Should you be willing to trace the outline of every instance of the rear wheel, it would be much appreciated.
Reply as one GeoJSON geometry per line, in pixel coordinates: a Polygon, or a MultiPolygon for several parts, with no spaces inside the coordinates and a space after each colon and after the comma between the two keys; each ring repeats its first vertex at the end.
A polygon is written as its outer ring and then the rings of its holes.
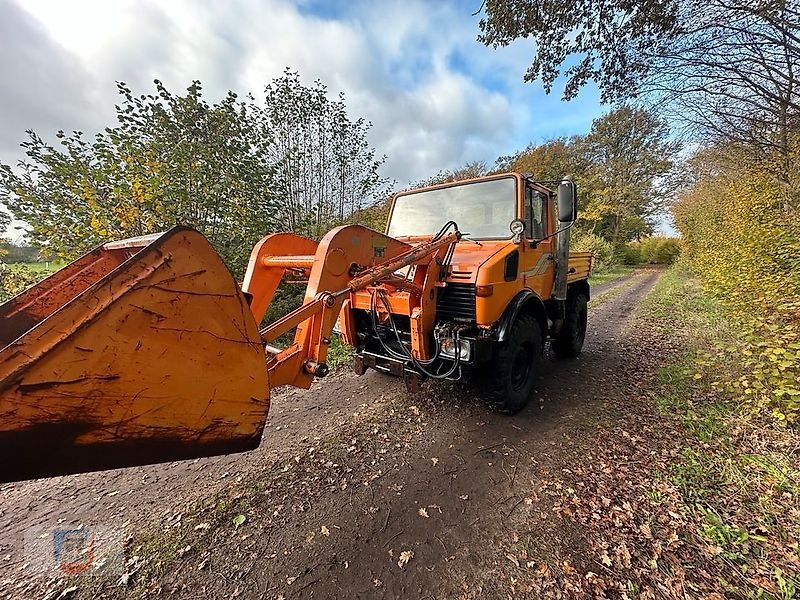
{"type": "Polygon", "coordinates": [[[486,400],[494,409],[511,414],[517,412],[526,406],[532,393],[539,367],[542,353],[542,338],[539,324],[533,316],[523,314],[516,321],[506,342],[498,346],[489,365],[489,371],[485,375],[484,383],[486,400]]]}
{"type": "Polygon", "coordinates": [[[584,342],[587,328],[588,302],[585,294],[576,294],[568,297],[564,322],[560,332],[552,344],[552,349],[559,358],[572,358],[580,355],[584,342]]]}

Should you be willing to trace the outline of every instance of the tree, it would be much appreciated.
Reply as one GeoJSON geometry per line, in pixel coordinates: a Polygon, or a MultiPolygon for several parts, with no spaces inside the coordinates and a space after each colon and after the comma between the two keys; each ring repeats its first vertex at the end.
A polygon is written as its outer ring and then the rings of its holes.
{"type": "Polygon", "coordinates": [[[669,197],[669,189],[660,182],[671,170],[674,157],[681,145],[670,139],[668,125],[651,113],[642,109],[623,106],[593,121],[591,132],[582,140],[588,171],[586,177],[591,194],[587,201],[582,219],[594,222],[594,228],[617,246],[652,232],[656,215],[663,209],[665,200],[669,197]]]}
{"type": "Polygon", "coordinates": [[[796,0],[776,0],[756,2],[721,0],[685,0],[681,13],[681,34],[651,60],[652,69],[639,85],[639,94],[664,104],[665,110],[708,143],[735,148],[737,153],[747,152],[749,161],[761,171],[771,176],[780,187],[784,208],[800,207],[800,183],[797,160],[800,123],[800,97],[796,80],[800,64],[800,3],[796,0]]]}
{"type": "Polygon", "coordinates": [[[489,45],[505,45],[521,37],[534,39],[538,50],[525,80],[542,79],[547,92],[562,73],[568,78],[563,97],[571,100],[588,80],[598,83],[603,101],[622,102],[637,98],[683,125],[690,132],[705,142],[741,144],[758,167],[772,176],[782,189],[784,209],[800,206],[800,173],[797,164],[800,105],[797,82],[800,60],[800,0],[609,0],[575,0],[565,3],[542,0],[488,0],[485,18],[480,21],[480,40],[489,45]]]}
{"type": "Polygon", "coordinates": [[[117,85],[123,101],[116,108],[116,125],[96,134],[90,143],[81,132],[58,132],[59,149],[30,130],[24,146],[27,158],[14,168],[0,164],[0,200],[29,225],[29,240],[70,259],[101,242],[164,230],[176,224],[190,225],[205,233],[237,275],[242,273],[253,245],[263,235],[281,229],[318,237],[334,224],[351,219],[358,210],[384,197],[387,181],[377,173],[381,163],[367,141],[368,122],[348,118],[342,97],[330,102],[320,82],[311,90],[300,85],[297,73],[287,73],[267,86],[264,105],[258,105],[253,97],[244,103],[231,91],[215,105],[203,100],[200,82],[193,82],[184,96],[171,93],[157,80],[155,95],[135,96],[123,82],[117,85]]]}
{"type": "Polygon", "coordinates": [[[427,179],[418,181],[411,184],[410,189],[425,187],[446,183],[468,180],[484,176],[491,172],[484,161],[476,160],[467,162],[461,167],[451,170],[442,170],[427,179]]]}
{"type": "Polygon", "coordinates": [[[628,96],[624,91],[649,72],[649,58],[660,51],[679,34],[678,0],[573,0],[569,2],[557,2],[553,0],[485,0],[485,17],[481,19],[479,41],[492,47],[506,46],[518,38],[531,38],[536,44],[536,55],[525,76],[526,81],[541,80],[548,94],[561,73],[567,76],[564,99],[574,98],[582,86],[593,80],[599,84],[603,103],[628,96]]]}
{"type": "Polygon", "coordinates": [[[577,182],[579,189],[583,190],[588,183],[586,176],[589,167],[584,150],[584,136],[575,136],[571,138],[557,138],[538,145],[531,144],[515,156],[510,165],[512,171],[531,173],[535,180],[546,181],[559,181],[565,178],[571,178],[577,182]]]}
{"type": "Polygon", "coordinates": [[[619,246],[652,231],[656,215],[662,210],[667,191],[661,180],[671,171],[673,158],[680,145],[669,138],[669,129],[666,123],[646,110],[623,106],[595,120],[588,135],[551,140],[539,145],[530,145],[510,160],[513,170],[532,173],[535,179],[556,181],[566,177],[572,178],[578,184],[579,214],[579,227],[587,233],[595,233],[619,246]]]}
{"type": "Polygon", "coordinates": [[[248,109],[231,92],[219,103],[211,105],[203,99],[199,82],[192,83],[185,96],[173,95],[156,80],[157,95],[135,96],[123,82],[117,85],[123,101],[116,108],[117,125],[95,135],[93,143],[86,140],[81,132],[57,133],[61,148],[54,147],[31,130],[24,145],[27,157],[14,171],[7,165],[0,166],[0,197],[18,218],[27,222],[30,242],[53,251],[69,259],[104,241],[156,232],[180,223],[196,227],[208,236],[230,265],[242,264],[259,235],[273,227],[271,185],[273,171],[265,151],[268,141],[251,129],[248,109]]]}
{"type": "Polygon", "coordinates": [[[311,88],[301,84],[299,74],[287,69],[282,76],[274,80],[265,88],[265,107],[252,107],[258,116],[259,127],[270,134],[272,142],[269,151],[270,159],[276,170],[275,191],[278,202],[276,217],[282,228],[318,238],[334,224],[341,223],[387,196],[390,181],[378,173],[386,157],[378,157],[366,138],[372,124],[361,118],[352,121],[348,116],[342,93],[337,100],[329,100],[326,86],[318,79],[311,88]]]}

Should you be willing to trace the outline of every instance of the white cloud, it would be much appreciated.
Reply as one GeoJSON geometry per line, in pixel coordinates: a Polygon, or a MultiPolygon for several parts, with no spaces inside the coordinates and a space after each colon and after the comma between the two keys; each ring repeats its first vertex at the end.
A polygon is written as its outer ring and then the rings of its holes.
{"type": "Polygon", "coordinates": [[[372,144],[388,158],[384,173],[403,184],[478,158],[491,163],[496,156],[514,151],[532,140],[584,131],[601,110],[589,93],[591,110],[581,110],[581,104],[561,105],[556,97],[546,97],[538,85],[524,84],[521,79],[531,55],[531,45],[523,41],[496,52],[477,43],[478,20],[464,4],[420,0],[356,1],[339,5],[320,4],[329,13],[320,15],[311,3],[292,4],[286,0],[243,0],[201,3],[190,0],[27,0],[22,4],[0,0],[0,159],[8,163],[22,157],[17,146],[27,127],[46,135],[61,129],[99,130],[113,119],[116,80],[126,81],[138,92],[152,92],[152,78],[160,78],[171,90],[182,90],[194,79],[200,79],[209,98],[220,98],[228,89],[259,94],[264,85],[288,66],[299,71],[304,81],[324,80],[332,94],[343,91],[352,116],[363,116],[373,122],[372,144]]]}

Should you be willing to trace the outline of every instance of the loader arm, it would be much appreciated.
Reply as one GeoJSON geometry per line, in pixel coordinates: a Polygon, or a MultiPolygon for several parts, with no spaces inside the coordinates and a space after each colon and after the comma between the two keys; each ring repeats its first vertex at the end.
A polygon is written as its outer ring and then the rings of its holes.
{"type": "MultiPolygon", "coordinates": [[[[333,229],[319,242],[284,232],[265,237],[255,247],[241,288],[208,241],[198,231],[179,226],[163,234],[109,243],[96,249],[0,306],[0,454],[0,482],[162,462],[251,450],[259,445],[269,409],[270,389],[284,384],[309,388],[314,378],[327,374],[326,358],[335,321],[353,291],[387,286],[406,289],[425,313],[435,312],[434,286],[441,280],[441,266],[449,247],[461,237],[457,230],[413,246],[356,224],[333,229]],[[289,274],[308,279],[303,305],[277,321],[258,328],[281,280],[289,274]],[[397,270],[413,265],[414,281],[400,280],[397,270]],[[293,341],[284,347],[277,346],[278,339],[294,330],[293,341]]],[[[425,342],[414,341],[414,353],[425,358],[425,342]]]]}

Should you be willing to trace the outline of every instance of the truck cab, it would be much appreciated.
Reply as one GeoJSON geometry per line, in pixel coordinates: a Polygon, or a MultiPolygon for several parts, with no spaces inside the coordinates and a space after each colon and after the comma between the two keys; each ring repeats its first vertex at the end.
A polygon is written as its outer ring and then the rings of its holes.
{"type": "MultiPolygon", "coordinates": [[[[494,380],[506,378],[486,395],[499,409],[513,412],[522,408],[529,397],[546,341],[550,341],[555,354],[566,357],[580,354],[586,329],[586,307],[590,294],[588,282],[592,260],[591,253],[568,253],[569,230],[575,218],[575,190],[572,182],[560,182],[558,194],[546,185],[518,173],[506,173],[403,192],[394,199],[385,233],[392,238],[413,244],[435,238],[450,223],[463,234],[441,263],[442,277],[433,289],[435,310],[420,311],[433,325],[417,329],[429,332],[428,338],[416,346],[424,351],[414,354],[414,307],[404,305],[402,289],[376,295],[372,289],[355,292],[348,308],[355,339],[345,339],[355,347],[354,368],[359,373],[372,368],[411,379],[432,378],[458,379],[467,371],[491,370],[494,380]]],[[[413,267],[395,274],[411,282],[414,278],[413,267]]]]}

